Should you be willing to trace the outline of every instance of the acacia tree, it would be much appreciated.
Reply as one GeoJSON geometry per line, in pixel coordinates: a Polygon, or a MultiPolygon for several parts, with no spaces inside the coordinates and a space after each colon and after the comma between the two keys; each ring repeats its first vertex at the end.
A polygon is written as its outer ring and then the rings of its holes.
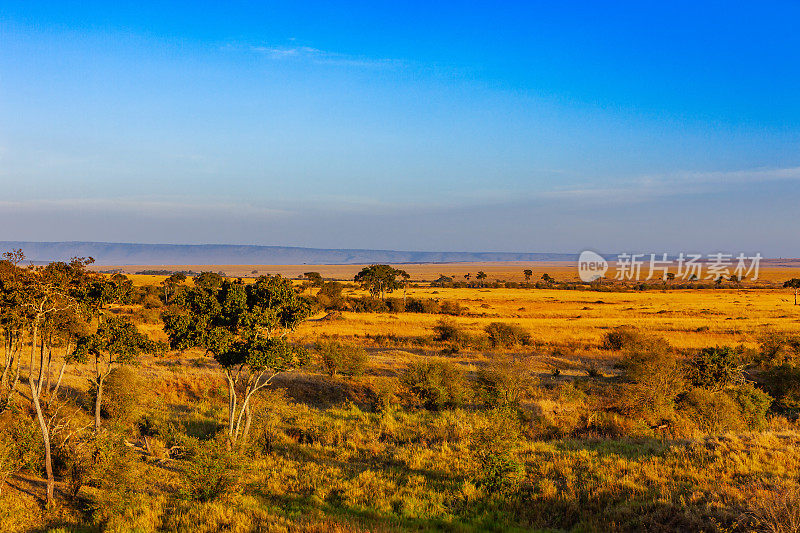
{"type": "Polygon", "coordinates": [[[797,305],[798,290],[800,290],[800,278],[793,278],[793,279],[786,281],[783,286],[785,288],[794,288],[794,304],[797,305]]]}
{"type": "Polygon", "coordinates": [[[408,279],[408,274],[402,270],[393,268],[389,265],[383,264],[374,264],[364,268],[354,276],[354,281],[360,284],[362,288],[369,291],[373,298],[379,297],[382,301],[386,293],[391,293],[396,289],[400,288],[401,284],[396,278],[405,274],[404,278],[408,279]]]}
{"type": "Polygon", "coordinates": [[[202,348],[218,362],[227,382],[229,395],[227,432],[232,443],[246,440],[252,418],[251,399],[255,393],[267,386],[278,373],[289,370],[305,363],[308,356],[307,350],[289,343],[285,336],[309,315],[309,307],[295,292],[290,280],[277,276],[261,276],[251,285],[225,280],[218,286],[211,284],[188,288],[177,298],[173,307],[164,312],[162,317],[171,348],[175,349],[202,348]]]}
{"type": "Polygon", "coordinates": [[[135,363],[139,354],[145,351],[153,349],[154,345],[146,336],[139,332],[135,325],[126,319],[110,316],[103,320],[95,333],[80,339],[73,356],[74,360],[85,362],[89,359],[94,365],[95,374],[93,384],[96,390],[94,411],[95,419],[95,431],[99,431],[101,421],[100,417],[104,382],[115,366],[135,363]]]}
{"type": "Polygon", "coordinates": [[[45,454],[45,470],[47,478],[47,503],[52,505],[54,493],[54,479],[52,467],[49,421],[45,420],[40,398],[45,361],[46,336],[42,334],[47,322],[55,314],[77,306],[79,301],[87,295],[86,285],[87,275],[84,268],[92,259],[75,258],[70,263],[58,262],[51,263],[44,267],[36,267],[32,266],[17,273],[19,284],[16,289],[20,292],[20,306],[26,312],[31,345],[28,372],[28,381],[31,401],[42,435],[45,454]],[[38,343],[39,347],[38,367],[36,354],[38,343]]]}
{"type": "Polygon", "coordinates": [[[172,274],[162,282],[164,293],[164,302],[169,304],[172,298],[180,285],[182,285],[187,279],[185,274],[181,272],[177,272],[172,274]]]}
{"type": "Polygon", "coordinates": [[[484,281],[487,277],[487,275],[485,272],[481,271],[479,271],[476,276],[476,279],[479,280],[481,286],[483,286],[484,282],[483,279],[484,281]]]}
{"type": "Polygon", "coordinates": [[[523,271],[524,277],[526,282],[530,281],[531,278],[533,274],[533,271],[530,269],[526,269],[524,270],[523,271]]]}

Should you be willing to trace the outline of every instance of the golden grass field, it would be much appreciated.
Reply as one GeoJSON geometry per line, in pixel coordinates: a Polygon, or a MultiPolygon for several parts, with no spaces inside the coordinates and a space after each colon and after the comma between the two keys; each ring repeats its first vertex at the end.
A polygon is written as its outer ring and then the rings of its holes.
{"type": "MultiPolygon", "coordinates": [[[[290,334],[293,340],[311,347],[318,339],[331,337],[366,348],[369,362],[363,375],[351,378],[326,376],[316,358],[310,367],[280,375],[264,398],[258,428],[271,438],[268,448],[249,453],[241,478],[243,487],[220,499],[200,503],[177,496],[189,486],[185,473],[192,462],[171,458],[164,448],[189,441],[202,449],[225,418],[224,380],[215,362],[199,350],[142,356],[135,372],[147,382],[142,408],[156,428],[168,428],[145,443],[128,429],[125,437],[140,459],[133,468],[148,489],[117,507],[65,506],[53,511],[40,511],[35,496],[41,492],[41,477],[18,474],[0,497],[9,512],[0,511],[0,525],[11,531],[40,531],[56,524],[58,531],[474,531],[494,530],[534,531],[754,531],[795,531],[767,528],[798,517],[800,463],[798,422],[772,415],[761,431],[692,429],[670,434],[645,421],[605,411],[605,394],[617,385],[619,353],[600,348],[605,334],[616,326],[632,326],[644,333],[661,336],[677,349],[743,345],[755,349],[765,337],[777,334],[800,335],[800,306],[793,305],[793,293],[779,284],[800,272],[792,261],[767,265],[763,285],[696,289],[600,291],[545,288],[438,288],[421,281],[482,270],[492,279],[521,280],[521,270],[531,265],[536,279],[546,272],[560,280],[574,279],[574,264],[487,264],[399,265],[413,276],[406,297],[459,302],[462,315],[343,312],[338,320],[325,320],[326,312],[318,312],[290,334]],[[384,389],[400,395],[399,376],[413,362],[443,359],[462,368],[469,382],[505,353],[518,356],[537,377],[522,406],[523,415],[481,408],[476,404],[438,412],[399,406],[377,410],[364,405],[384,389]],[[447,354],[433,339],[433,327],[444,317],[478,337],[490,322],[514,323],[531,334],[531,345],[504,349],[469,347],[447,354]],[[510,487],[493,494],[485,485],[487,444],[518,467],[502,474],[510,487]]],[[[231,276],[273,273],[294,277],[313,269],[330,278],[351,279],[361,266],[183,266],[121,266],[126,273],[148,269],[224,271],[231,276]]],[[[72,365],[63,382],[81,405],[93,370],[89,365],[72,365]]],[[[139,306],[119,306],[116,311],[131,315],[141,330],[155,339],[166,339],[159,320],[146,320],[139,306]]],[[[137,286],[160,285],[166,276],[129,275],[137,286]]],[[[343,296],[367,296],[367,292],[348,284],[343,296]]],[[[81,493],[86,502],[102,494],[90,486],[81,493]]],[[[402,288],[389,296],[403,298],[402,288]]]]}

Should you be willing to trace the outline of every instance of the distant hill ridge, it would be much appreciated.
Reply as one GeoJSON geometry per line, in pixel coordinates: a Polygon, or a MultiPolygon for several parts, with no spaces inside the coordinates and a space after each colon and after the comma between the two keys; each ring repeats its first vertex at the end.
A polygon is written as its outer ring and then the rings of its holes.
{"type": "Polygon", "coordinates": [[[54,242],[0,241],[0,251],[22,248],[28,260],[43,262],[68,260],[73,257],[93,257],[98,265],[219,265],[248,264],[259,265],[402,263],[496,262],[509,261],[575,261],[578,254],[542,253],[467,252],[435,252],[353,249],[329,249],[275,246],[209,244],[195,245],[116,243],[94,242],[54,242]]]}

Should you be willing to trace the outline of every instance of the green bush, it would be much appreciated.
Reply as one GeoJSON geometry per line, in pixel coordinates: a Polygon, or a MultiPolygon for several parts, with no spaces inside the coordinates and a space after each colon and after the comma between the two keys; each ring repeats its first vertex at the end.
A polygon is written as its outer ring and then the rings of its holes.
{"type": "Polygon", "coordinates": [[[479,370],[476,383],[477,396],[486,404],[493,407],[512,406],[518,406],[533,384],[535,380],[526,361],[503,357],[491,362],[487,367],[479,370]]]}
{"type": "Polygon", "coordinates": [[[747,428],[753,430],[763,429],[766,424],[766,414],[774,400],[770,395],[759,388],[748,382],[726,390],[726,393],[731,396],[738,405],[743,419],[747,428]]]}
{"type": "Polygon", "coordinates": [[[643,341],[646,341],[648,336],[637,331],[634,327],[628,326],[620,326],[606,333],[601,346],[605,349],[619,351],[625,349],[629,349],[634,348],[643,341]]]}
{"type": "Polygon", "coordinates": [[[435,314],[440,312],[440,305],[435,299],[420,299],[408,298],[405,308],[406,312],[419,313],[435,314]]]}
{"type": "Polygon", "coordinates": [[[772,366],[784,364],[797,364],[800,360],[800,336],[781,333],[771,333],[763,338],[760,345],[760,354],[762,363],[768,366],[772,366]]]}
{"type": "Polygon", "coordinates": [[[367,365],[368,357],[364,348],[357,345],[347,344],[331,340],[326,341],[320,341],[316,344],[315,349],[319,353],[322,364],[325,370],[331,377],[340,374],[347,376],[354,376],[363,374],[367,365]]]}
{"type": "MultiPolygon", "coordinates": [[[[134,369],[126,367],[117,367],[112,370],[104,381],[101,405],[101,414],[107,418],[125,424],[134,423],[142,414],[141,406],[146,402],[146,385],[142,376],[134,369]]],[[[89,392],[92,406],[94,406],[96,395],[96,387],[93,383],[89,392]]]]}
{"type": "Polygon", "coordinates": [[[426,408],[436,410],[458,406],[464,402],[466,394],[466,390],[464,382],[464,372],[457,366],[451,362],[437,361],[419,361],[410,364],[400,377],[402,383],[419,401],[426,408]]]}
{"type": "Polygon", "coordinates": [[[243,464],[240,456],[234,451],[228,449],[228,443],[222,438],[198,444],[183,474],[183,478],[185,485],[184,496],[191,500],[200,501],[211,501],[224,495],[238,492],[242,482],[243,464]]]}
{"type": "Polygon", "coordinates": [[[695,424],[705,433],[721,433],[727,431],[739,431],[755,429],[763,425],[765,413],[769,406],[770,400],[768,396],[754,388],[745,387],[735,388],[723,391],[716,391],[700,388],[693,388],[681,396],[677,404],[678,411],[695,424]]]}
{"type": "Polygon", "coordinates": [[[800,366],[785,363],[769,369],[760,376],[766,389],[775,400],[777,406],[782,409],[787,410],[791,410],[800,409],[800,366]]]}
{"type": "Polygon", "coordinates": [[[434,340],[440,342],[456,343],[461,344],[465,338],[465,333],[458,325],[455,320],[445,318],[441,318],[434,327],[434,340]]]}
{"type": "Polygon", "coordinates": [[[531,338],[529,333],[523,328],[518,325],[500,322],[494,322],[484,327],[493,347],[510,347],[518,345],[529,345],[531,338]]]}
{"type": "Polygon", "coordinates": [[[441,304],[439,312],[443,314],[454,316],[459,316],[464,313],[465,309],[460,305],[458,301],[445,300],[441,304]]]}
{"type": "Polygon", "coordinates": [[[633,386],[623,388],[631,397],[622,401],[633,400],[633,404],[629,405],[643,412],[648,411],[653,416],[662,416],[671,411],[676,397],[686,389],[686,383],[677,356],[666,341],[658,337],[640,336],[635,343],[627,346],[624,351],[623,357],[619,365],[622,369],[622,378],[633,386]]]}
{"type": "Polygon", "coordinates": [[[708,347],[701,350],[692,357],[686,360],[684,364],[687,378],[694,386],[714,390],[721,390],[727,387],[740,384],[744,381],[743,366],[740,361],[740,354],[730,347],[708,347]]]}

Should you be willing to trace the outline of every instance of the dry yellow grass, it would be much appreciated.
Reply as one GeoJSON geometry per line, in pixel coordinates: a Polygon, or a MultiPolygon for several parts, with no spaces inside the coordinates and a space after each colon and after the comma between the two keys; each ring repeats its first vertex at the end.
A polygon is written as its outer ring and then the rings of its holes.
{"type": "MultiPolygon", "coordinates": [[[[555,261],[536,262],[444,263],[402,264],[392,265],[408,272],[413,280],[432,280],[443,274],[460,281],[468,272],[473,276],[479,271],[485,271],[488,282],[497,279],[513,281],[523,281],[523,269],[531,269],[533,273],[533,280],[538,280],[546,272],[557,280],[578,281],[577,268],[575,262],[555,261]]],[[[327,278],[342,280],[351,280],[365,265],[355,264],[353,265],[137,265],[109,266],[93,265],[92,270],[104,270],[117,269],[126,274],[149,270],[192,271],[198,272],[205,271],[223,272],[232,277],[243,277],[268,274],[280,274],[285,277],[296,278],[309,271],[317,271],[327,278]]],[[[759,279],[766,281],[782,281],[795,277],[800,277],[800,259],[766,259],[761,262],[759,279]]],[[[140,276],[134,277],[142,283],[158,283],[165,278],[161,276],[140,276]]],[[[612,262],[610,272],[614,272],[615,266],[612,262]]]]}
{"type": "MultiPolygon", "coordinates": [[[[529,330],[534,341],[547,344],[582,343],[599,343],[607,330],[620,325],[631,325],[651,333],[662,335],[678,348],[691,348],[721,344],[743,344],[754,346],[762,336],[771,332],[800,332],[800,306],[794,306],[790,294],[781,290],[745,289],[721,289],[618,292],[524,289],[466,289],[418,288],[408,290],[409,296],[457,301],[467,308],[467,316],[453,317],[461,326],[477,332],[492,321],[512,322],[529,330]]],[[[297,332],[301,335],[394,335],[399,337],[429,335],[441,315],[409,313],[344,313],[345,321],[307,321],[297,332]]]]}

